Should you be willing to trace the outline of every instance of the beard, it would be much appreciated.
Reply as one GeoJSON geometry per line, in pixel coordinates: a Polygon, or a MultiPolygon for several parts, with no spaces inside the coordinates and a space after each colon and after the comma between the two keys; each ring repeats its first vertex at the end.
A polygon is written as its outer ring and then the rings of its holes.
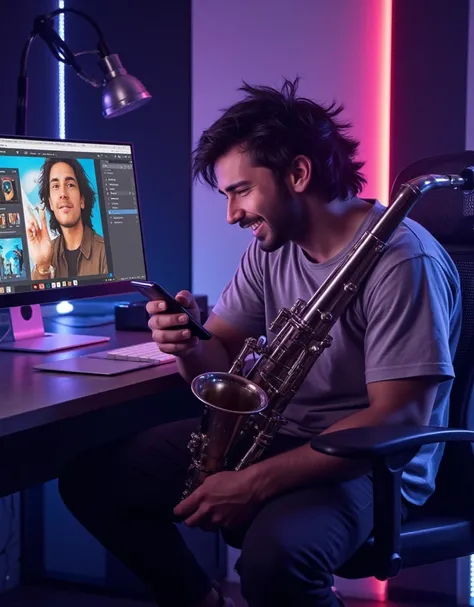
{"type": "Polygon", "coordinates": [[[268,220],[264,220],[264,230],[261,238],[258,238],[260,249],[266,252],[274,252],[291,240],[301,220],[299,213],[292,199],[285,186],[283,184],[280,188],[278,202],[274,206],[273,213],[269,214],[268,220]]]}
{"type": "Polygon", "coordinates": [[[59,224],[60,228],[73,228],[77,226],[81,221],[82,223],[82,215],[79,215],[79,217],[75,219],[73,218],[70,219],[65,222],[61,223],[57,220],[59,224]]]}
{"type": "Polygon", "coordinates": [[[262,251],[270,253],[279,249],[288,242],[291,238],[292,231],[291,226],[291,222],[285,221],[283,217],[281,220],[272,222],[272,225],[266,222],[264,226],[264,233],[261,238],[257,238],[259,246],[262,251]]]}

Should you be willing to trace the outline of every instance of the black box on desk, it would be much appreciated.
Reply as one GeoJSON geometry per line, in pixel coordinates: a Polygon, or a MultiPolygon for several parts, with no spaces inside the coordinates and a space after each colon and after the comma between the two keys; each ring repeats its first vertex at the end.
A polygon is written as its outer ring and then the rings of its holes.
{"type": "MultiPolygon", "coordinates": [[[[115,306],[115,326],[116,330],[131,331],[149,331],[148,322],[150,317],[146,310],[146,300],[136,302],[122,303],[115,306]]],[[[201,324],[204,324],[208,317],[208,299],[207,295],[193,295],[196,301],[200,310],[201,318],[201,324]]]]}

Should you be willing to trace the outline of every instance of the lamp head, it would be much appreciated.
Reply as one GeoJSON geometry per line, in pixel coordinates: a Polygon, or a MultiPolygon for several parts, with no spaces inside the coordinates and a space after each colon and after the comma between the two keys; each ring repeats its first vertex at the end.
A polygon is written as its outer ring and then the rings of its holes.
{"type": "Polygon", "coordinates": [[[103,115],[106,118],[113,118],[134,110],[143,105],[151,99],[151,95],[140,81],[136,78],[128,73],[122,64],[117,54],[109,54],[102,57],[99,63],[105,75],[105,81],[102,95],[103,115]]]}

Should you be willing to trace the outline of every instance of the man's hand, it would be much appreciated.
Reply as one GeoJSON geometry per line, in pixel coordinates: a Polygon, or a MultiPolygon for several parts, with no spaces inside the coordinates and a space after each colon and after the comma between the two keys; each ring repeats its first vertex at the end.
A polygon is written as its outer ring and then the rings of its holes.
{"type": "MultiPolygon", "coordinates": [[[[150,316],[148,325],[152,332],[152,337],[162,351],[179,357],[187,355],[197,348],[200,339],[190,334],[188,317],[184,314],[171,314],[167,312],[167,305],[165,300],[155,300],[147,302],[146,309],[150,316]],[[182,329],[178,329],[181,325],[182,329]]],[[[176,299],[181,305],[189,310],[194,319],[200,322],[200,312],[197,303],[192,294],[188,291],[181,291],[176,295],[176,299]]]]}
{"type": "Polygon", "coordinates": [[[227,471],[214,474],[210,476],[189,496],[174,508],[174,514],[184,520],[185,524],[190,527],[200,527],[205,530],[211,530],[217,527],[232,528],[246,523],[255,515],[261,502],[252,475],[247,470],[237,471],[227,471]]]}
{"type": "Polygon", "coordinates": [[[26,231],[28,242],[30,255],[34,262],[37,268],[41,272],[47,272],[51,265],[53,249],[52,242],[48,230],[46,222],[46,217],[44,209],[40,209],[39,214],[39,223],[27,205],[27,208],[29,217],[26,226],[26,231]]]}

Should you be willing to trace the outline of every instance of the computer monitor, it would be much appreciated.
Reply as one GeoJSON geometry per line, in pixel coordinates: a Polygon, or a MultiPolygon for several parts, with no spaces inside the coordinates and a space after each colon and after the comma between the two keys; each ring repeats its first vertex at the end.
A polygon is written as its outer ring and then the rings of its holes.
{"type": "Polygon", "coordinates": [[[124,293],[132,290],[130,280],[147,278],[132,145],[128,143],[109,143],[0,136],[0,308],[10,308],[11,330],[9,336],[0,343],[0,349],[41,351],[48,352],[108,340],[104,337],[45,333],[39,304],[64,300],[124,293]]]}

